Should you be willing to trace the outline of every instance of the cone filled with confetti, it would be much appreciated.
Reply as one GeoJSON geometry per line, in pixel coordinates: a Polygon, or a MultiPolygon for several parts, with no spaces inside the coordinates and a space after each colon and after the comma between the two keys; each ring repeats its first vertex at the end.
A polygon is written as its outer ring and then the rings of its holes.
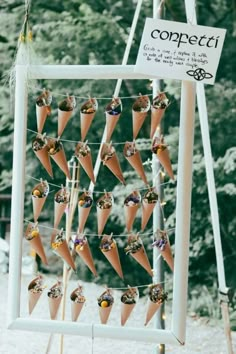
{"type": "Polygon", "coordinates": [[[106,324],[110,315],[114,301],[114,299],[113,297],[110,289],[107,289],[106,291],[102,293],[98,299],[99,310],[100,320],[102,324],[106,324]]]}
{"type": "Polygon", "coordinates": [[[55,139],[51,138],[46,140],[49,142],[47,143],[49,152],[49,154],[63,172],[67,177],[68,179],[72,179],[71,178],[68,166],[67,161],[65,154],[64,149],[62,142],[58,139],[55,139]]]}
{"type": "Polygon", "coordinates": [[[76,268],[72,257],[66,240],[63,231],[63,229],[60,229],[62,230],[53,233],[51,237],[51,246],[54,252],[60,256],[67,264],[70,267],[74,270],[76,270],[76,268]]]}
{"type": "Polygon", "coordinates": [[[133,132],[133,139],[137,139],[136,138],[143,124],[151,105],[148,96],[139,96],[137,100],[135,102],[132,107],[132,112],[133,132]]]}
{"type": "Polygon", "coordinates": [[[37,303],[44,289],[43,282],[43,277],[40,275],[39,275],[29,283],[28,288],[28,302],[29,314],[31,314],[37,303]]]}
{"type": "Polygon", "coordinates": [[[41,238],[38,227],[37,228],[37,223],[35,224],[29,223],[26,229],[25,234],[25,239],[29,241],[31,246],[35,251],[41,259],[43,263],[47,265],[48,264],[45,252],[43,246],[41,238]]]}
{"type": "Polygon", "coordinates": [[[136,299],[138,295],[138,289],[136,288],[130,288],[122,294],[121,299],[121,324],[123,327],[130,316],[136,304],[136,299]]]}
{"type": "Polygon", "coordinates": [[[36,109],[37,125],[37,129],[38,133],[42,133],[47,116],[51,114],[51,109],[50,105],[52,100],[52,96],[50,92],[47,90],[43,90],[42,94],[36,98],[36,109]]]}
{"type": "Polygon", "coordinates": [[[56,319],[57,315],[59,309],[63,294],[62,293],[62,284],[59,280],[57,283],[52,286],[49,290],[48,294],[48,298],[50,314],[51,319],[54,320],[56,319]]]}
{"type": "Polygon", "coordinates": [[[69,96],[58,104],[58,136],[61,136],[68,122],[72,115],[74,109],[76,105],[75,97],[73,96],[69,96]]]}
{"type": "Polygon", "coordinates": [[[137,212],[140,206],[141,198],[140,194],[136,191],[134,191],[125,199],[124,204],[124,208],[126,224],[127,231],[130,232],[132,228],[137,212]]]}
{"type": "Polygon", "coordinates": [[[35,223],[37,221],[39,216],[41,212],[47,197],[49,192],[49,186],[47,182],[48,181],[42,181],[34,187],[31,192],[32,196],[33,209],[34,219],[35,223]]]}
{"type": "Polygon", "coordinates": [[[40,135],[38,134],[32,141],[32,148],[35,154],[43,166],[51,177],[53,177],[53,173],[50,159],[48,151],[47,141],[44,135],[40,135]]]}
{"type": "Polygon", "coordinates": [[[118,158],[116,154],[115,149],[112,145],[107,143],[103,143],[101,150],[100,158],[105,166],[110,169],[110,170],[118,179],[122,184],[125,184],[125,181],[123,176],[118,158]]]}
{"type": "Polygon", "coordinates": [[[145,326],[146,326],[157,311],[165,300],[167,300],[168,296],[168,293],[164,291],[161,285],[159,284],[154,284],[149,287],[149,294],[148,307],[146,315],[145,326]]]}
{"type": "Polygon", "coordinates": [[[117,97],[118,98],[113,98],[111,102],[107,105],[105,110],[106,118],[106,142],[110,142],[111,137],[117,123],[119,119],[120,115],[122,111],[122,105],[121,100],[117,97]]]}
{"type": "Polygon", "coordinates": [[[97,274],[94,263],[92,255],[88,241],[86,237],[78,235],[74,241],[76,253],[81,257],[84,262],[95,276],[97,276],[97,274]]]}
{"type": "Polygon", "coordinates": [[[75,154],[75,155],[79,161],[80,164],[94,185],[95,183],[95,179],[94,175],[92,162],[91,151],[89,147],[85,141],[85,143],[81,142],[79,142],[76,147],[75,154]]]}
{"type": "Polygon", "coordinates": [[[149,220],[154,209],[158,199],[158,195],[154,190],[154,188],[150,188],[145,194],[142,199],[142,215],[141,230],[143,231],[145,228],[149,220]]]}
{"type": "Polygon", "coordinates": [[[98,108],[98,104],[96,98],[90,98],[88,101],[83,104],[80,110],[80,115],[81,135],[81,141],[83,142],[85,139],[87,134],[95,115],[98,108]]]}
{"type": "Polygon", "coordinates": [[[78,318],[85,303],[86,299],[83,294],[83,290],[82,286],[78,285],[78,287],[72,292],[70,296],[71,302],[71,317],[72,321],[77,321],[78,318]]]}
{"type": "Polygon", "coordinates": [[[162,230],[157,230],[157,232],[153,235],[155,236],[155,240],[152,245],[153,247],[157,246],[159,250],[164,259],[167,263],[172,271],[174,271],[174,261],[168,237],[167,232],[162,230]]]}
{"type": "Polygon", "coordinates": [[[134,168],[145,184],[149,183],[147,181],[147,180],[143,166],[140,154],[136,147],[135,146],[135,142],[126,142],[124,147],[124,151],[123,152],[125,157],[133,168],[134,168]]]}
{"type": "Polygon", "coordinates": [[[125,249],[126,254],[130,254],[148,273],[151,276],[153,276],[153,272],[144,247],[141,239],[138,234],[136,235],[131,234],[128,238],[128,243],[125,249]]]}
{"type": "Polygon", "coordinates": [[[156,131],[156,130],[160,123],[164,115],[165,111],[169,104],[169,100],[165,94],[164,92],[160,92],[153,100],[151,108],[151,123],[150,138],[152,139],[156,131]]]}
{"type": "Polygon", "coordinates": [[[78,205],[78,212],[79,220],[78,218],[79,223],[78,230],[79,233],[83,233],[84,228],[88,217],[92,207],[93,201],[91,194],[89,191],[85,191],[79,198],[78,205]]]}
{"type": "Polygon", "coordinates": [[[122,279],[124,278],[121,266],[118,250],[116,242],[113,238],[112,235],[104,235],[102,238],[100,245],[100,248],[102,252],[107,259],[120,277],[122,279]]]}
{"type": "Polygon", "coordinates": [[[97,213],[98,231],[98,235],[101,235],[104,229],[106,223],[111,212],[113,203],[113,197],[111,193],[107,192],[105,192],[103,196],[99,198],[96,204],[97,213]]]}
{"type": "Polygon", "coordinates": [[[152,152],[156,155],[160,162],[163,167],[171,179],[174,180],[174,176],[168,150],[167,146],[164,142],[164,138],[163,137],[159,138],[160,137],[155,137],[153,141],[152,148],[152,152]]]}
{"type": "Polygon", "coordinates": [[[69,191],[65,188],[64,187],[61,189],[55,194],[54,199],[54,228],[57,228],[66,209],[69,203],[70,199],[70,195],[69,191]]]}

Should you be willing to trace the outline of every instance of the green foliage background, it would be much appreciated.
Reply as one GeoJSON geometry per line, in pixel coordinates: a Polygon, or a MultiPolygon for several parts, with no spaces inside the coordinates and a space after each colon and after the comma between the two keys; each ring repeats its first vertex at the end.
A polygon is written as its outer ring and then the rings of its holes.
{"type": "MultiPolygon", "coordinates": [[[[54,0],[50,2],[36,0],[32,2],[30,20],[33,32],[33,44],[36,55],[34,59],[36,63],[53,64],[120,64],[122,59],[136,5],[136,1],[89,0],[85,2],[81,0],[62,1],[54,0]]],[[[227,28],[227,34],[218,71],[215,85],[206,87],[210,132],[220,218],[221,223],[220,227],[226,272],[227,285],[235,288],[236,246],[236,235],[235,196],[236,192],[235,179],[236,150],[235,143],[235,116],[236,78],[235,65],[236,49],[235,45],[236,27],[235,17],[236,6],[234,1],[225,0],[210,2],[196,0],[199,25],[227,28]]],[[[193,174],[190,262],[190,292],[204,285],[214,290],[217,277],[216,263],[205,171],[202,143],[198,117],[196,121],[193,174]]],[[[1,171],[0,192],[11,192],[11,180],[13,133],[13,97],[6,82],[8,73],[14,60],[18,36],[23,22],[25,9],[23,1],[2,0],[0,6],[1,17],[0,48],[0,77],[1,81],[0,92],[0,128],[1,144],[0,167],[1,171]]],[[[56,112],[58,103],[66,93],[84,97],[88,95],[99,97],[111,97],[115,88],[116,80],[62,80],[30,82],[29,99],[28,129],[36,130],[35,99],[43,86],[55,93],[52,106],[52,114],[46,124],[45,130],[49,135],[56,136],[57,122],[56,112]]],[[[172,103],[166,112],[163,129],[169,148],[176,175],[178,155],[177,151],[180,97],[180,82],[168,80],[163,83],[172,103]]],[[[116,204],[105,230],[117,234],[125,234],[122,204],[128,190],[120,186],[110,172],[101,168],[95,190],[114,190],[116,204]]],[[[91,241],[99,274],[97,281],[114,286],[122,285],[98,249],[99,240],[95,238],[91,241]]],[[[114,141],[123,141],[131,139],[131,107],[133,99],[123,99],[124,111],[112,139],[114,141]]],[[[150,281],[146,274],[121,252],[121,261],[126,274],[126,283],[132,285],[146,283],[150,281]]],[[[145,18],[152,15],[152,1],[144,0],[128,63],[135,64],[136,58],[145,18]]],[[[32,152],[30,143],[35,134],[28,132],[27,141],[26,174],[38,178],[49,178],[32,152]]],[[[175,227],[175,184],[167,184],[165,188],[165,212],[167,229],[175,227]]],[[[152,92],[149,80],[125,80],[122,85],[120,96],[129,96],[152,92]]],[[[90,142],[100,142],[105,122],[104,109],[109,100],[99,100],[99,109],[88,136],[90,142]]],[[[165,19],[186,22],[184,1],[169,0],[165,2],[163,15],[165,19]]],[[[63,134],[64,139],[78,141],[80,136],[79,119],[79,108],[85,99],[78,99],[76,112],[63,134]]],[[[122,155],[122,145],[117,145],[117,152],[130,189],[143,186],[122,155]]],[[[25,218],[32,219],[30,191],[35,183],[32,179],[26,178],[25,218]]],[[[87,232],[96,232],[95,207],[88,220],[87,232]]],[[[41,221],[51,225],[53,218],[53,210],[49,208],[42,215],[41,221]]],[[[146,122],[140,134],[140,138],[148,138],[150,123],[146,122]]],[[[143,161],[151,157],[151,152],[145,149],[145,145],[140,141],[143,161]]],[[[67,157],[72,156],[76,144],[64,144],[67,157]]],[[[55,179],[57,186],[65,182],[64,177],[57,168],[55,179]]],[[[80,264],[80,278],[91,279],[90,273],[80,264]]],[[[82,170],[81,175],[81,187],[88,188],[89,182],[82,170]]],[[[151,260],[150,238],[144,240],[151,260]]],[[[94,160],[99,146],[92,144],[92,154],[94,160]]],[[[118,240],[121,250],[125,244],[125,237],[118,240]]],[[[151,183],[151,169],[147,165],[146,170],[151,183]]],[[[140,216],[135,223],[135,228],[139,232],[140,216]]],[[[49,197],[48,205],[53,202],[53,193],[49,197]]],[[[146,231],[151,233],[151,221],[146,231]]],[[[174,249],[174,234],[170,238],[174,249]]],[[[100,196],[95,193],[94,200],[100,196]]]]}

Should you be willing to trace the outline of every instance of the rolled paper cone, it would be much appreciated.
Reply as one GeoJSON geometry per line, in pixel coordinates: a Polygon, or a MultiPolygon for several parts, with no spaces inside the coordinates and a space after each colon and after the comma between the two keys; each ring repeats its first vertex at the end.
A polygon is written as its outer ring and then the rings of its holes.
{"type": "Polygon", "coordinates": [[[28,302],[29,314],[31,314],[39,299],[42,293],[43,292],[34,293],[30,291],[28,291],[28,302]]]}
{"type": "Polygon", "coordinates": [[[86,156],[82,157],[78,157],[78,159],[81,165],[90,179],[93,183],[94,185],[95,183],[95,179],[93,170],[91,154],[90,151],[86,156]]]}
{"type": "Polygon", "coordinates": [[[150,218],[154,208],[155,208],[156,204],[157,203],[148,203],[144,201],[142,201],[142,215],[141,230],[143,231],[145,228],[150,218]]]}
{"type": "Polygon", "coordinates": [[[79,233],[83,233],[84,227],[86,223],[88,217],[91,209],[92,208],[92,204],[90,207],[86,208],[80,207],[80,206],[78,207],[79,213],[79,222],[78,231],[79,233]]]}
{"type": "Polygon", "coordinates": [[[144,269],[148,272],[150,276],[153,276],[153,272],[145,250],[143,245],[143,247],[140,249],[135,253],[130,253],[130,254],[144,269]]]}
{"type": "Polygon", "coordinates": [[[99,311],[100,319],[102,324],[106,324],[108,320],[111,310],[113,305],[110,306],[106,308],[103,308],[99,306],[99,311]]]}
{"type": "Polygon", "coordinates": [[[151,110],[151,121],[150,138],[152,139],[155,133],[157,128],[160,123],[165,112],[165,109],[158,108],[154,108],[152,105],[151,110]]]}
{"type": "Polygon", "coordinates": [[[148,184],[147,180],[143,166],[141,158],[139,151],[137,151],[133,154],[135,155],[129,156],[130,157],[125,156],[128,161],[131,165],[137,172],[138,174],[141,178],[145,184],[148,184]]]}
{"type": "Polygon", "coordinates": [[[102,252],[107,259],[115,270],[122,280],[124,278],[121,266],[118,250],[116,242],[113,239],[113,243],[115,243],[115,247],[108,251],[104,252],[102,252]]]}
{"type": "Polygon", "coordinates": [[[36,222],[37,221],[39,216],[41,212],[43,207],[46,200],[46,195],[45,197],[37,198],[32,195],[33,209],[34,218],[34,222],[36,222]]]}
{"type": "Polygon", "coordinates": [[[113,208],[103,209],[97,207],[97,213],[98,229],[98,235],[101,235],[104,229],[106,223],[111,212],[111,209],[113,208]]]}
{"type": "Polygon", "coordinates": [[[164,250],[162,251],[160,250],[161,253],[163,257],[169,266],[172,271],[174,271],[174,261],[170,246],[169,241],[165,246],[164,250]]]}
{"type": "Polygon", "coordinates": [[[50,155],[52,158],[63,172],[68,178],[69,179],[71,180],[71,178],[69,170],[67,163],[66,157],[65,155],[64,148],[63,148],[55,154],[54,155],[50,155]]]}
{"type": "Polygon", "coordinates": [[[56,251],[65,261],[73,270],[76,270],[76,268],[73,260],[68,247],[66,240],[64,240],[62,244],[56,249],[56,251]]]}
{"type": "Polygon", "coordinates": [[[103,162],[103,164],[109,168],[114,175],[118,178],[121,183],[125,185],[126,184],[122,173],[119,161],[117,156],[115,152],[114,155],[109,159],[103,162]]]}
{"type": "Polygon", "coordinates": [[[56,319],[59,308],[62,298],[62,296],[61,296],[57,298],[52,298],[48,297],[49,304],[50,316],[52,320],[55,320],[56,319]]]}
{"type": "Polygon", "coordinates": [[[132,228],[134,220],[136,216],[137,212],[139,208],[139,204],[137,205],[130,206],[124,205],[124,209],[126,222],[126,227],[128,232],[130,232],[132,228]]]}
{"type": "Polygon", "coordinates": [[[78,250],[76,247],[76,250],[77,254],[81,257],[84,262],[88,267],[94,275],[95,276],[97,276],[97,274],[94,263],[90,248],[88,242],[88,240],[83,246],[83,250],[78,250]]]}
{"type": "Polygon", "coordinates": [[[80,116],[81,132],[81,141],[84,141],[86,137],[88,131],[94,118],[96,112],[90,113],[84,113],[80,112],[80,116]]]}
{"type": "Polygon", "coordinates": [[[43,246],[40,235],[39,235],[29,240],[31,246],[39,256],[44,264],[48,264],[47,260],[43,246]]]}
{"type": "Polygon", "coordinates": [[[172,167],[169,156],[169,152],[167,148],[165,150],[161,151],[157,154],[157,156],[161,164],[166,171],[169,176],[172,180],[174,180],[174,176],[173,172],[172,167]]]}
{"type": "Polygon", "coordinates": [[[136,304],[137,303],[131,304],[126,304],[122,302],[121,305],[121,325],[124,326],[130,315],[134,308],[136,304]]]}
{"type": "Polygon", "coordinates": [[[142,126],[147,115],[147,112],[137,112],[133,110],[132,111],[133,132],[133,139],[137,139],[136,138],[142,126]]]}
{"type": "Polygon", "coordinates": [[[78,303],[74,301],[71,301],[71,313],[72,321],[77,321],[77,320],[84,305],[84,301],[83,303],[78,303]]]}
{"type": "Polygon", "coordinates": [[[68,111],[63,111],[59,109],[58,110],[58,136],[61,136],[68,122],[72,115],[73,111],[74,110],[68,111]]]}
{"type": "Polygon", "coordinates": [[[52,168],[47,146],[46,146],[41,149],[42,150],[34,151],[34,152],[37,157],[40,161],[43,166],[51,177],[53,177],[53,175],[52,168]]]}
{"type": "Polygon", "coordinates": [[[110,114],[106,112],[106,142],[109,142],[111,138],[112,134],[119,119],[120,115],[121,114],[114,115],[110,115],[110,114]]]}
{"type": "Polygon", "coordinates": [[[48,109],[50,108],[47,106],[38,106],[36,103],[36,109],[37,125],[37,129],[38,133],[42,133],[43,129],[47,116],[49,112],[48,109]]]}
{"type": "Polygon", "coordinates": [[[55,201],[54,202],[54,228],[57,228],[59,224],[64,213],[67,206],[67,204],[65,203],[59,203],[55,201]]]}
{"type": "Polygon", "coordinates": [[[145,326],[146,326],[157,311],[161,305],[161,303],[155,303],[149,300],[148,303],[148,308],[146,316],[145,326]]]}

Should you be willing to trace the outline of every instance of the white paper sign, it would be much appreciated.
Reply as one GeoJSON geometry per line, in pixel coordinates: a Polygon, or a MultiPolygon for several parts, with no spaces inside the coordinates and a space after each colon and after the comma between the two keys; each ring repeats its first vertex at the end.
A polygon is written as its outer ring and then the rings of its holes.
{"type": "Polygon", "coordinates": [[[200,81],[207,84],[214,84],[217,69],[224,41],[226,30],[222,29],[202,26],[197,26],[184,23],[147,18],[145,24],[137,59],[135,69],[136,72],[150,75],[154,78],[167,78],[192,81],[200,81]]]}

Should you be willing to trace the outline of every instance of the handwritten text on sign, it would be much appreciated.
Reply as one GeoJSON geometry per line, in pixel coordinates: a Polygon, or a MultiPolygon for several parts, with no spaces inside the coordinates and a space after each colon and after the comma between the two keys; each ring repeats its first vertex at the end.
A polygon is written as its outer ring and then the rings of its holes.
{"type": "Polygon", "coordinates": [[[136,72],[147,74],[153,77],[177,79],[181,80],[200,81],[209,84],[214,84],[217,69],[224,41],[226,30],[216,28],[201,26],[196,26],[178,22],[169,21],[147,18],[144,29],[139,50],[135,68],[136,72]]]}

